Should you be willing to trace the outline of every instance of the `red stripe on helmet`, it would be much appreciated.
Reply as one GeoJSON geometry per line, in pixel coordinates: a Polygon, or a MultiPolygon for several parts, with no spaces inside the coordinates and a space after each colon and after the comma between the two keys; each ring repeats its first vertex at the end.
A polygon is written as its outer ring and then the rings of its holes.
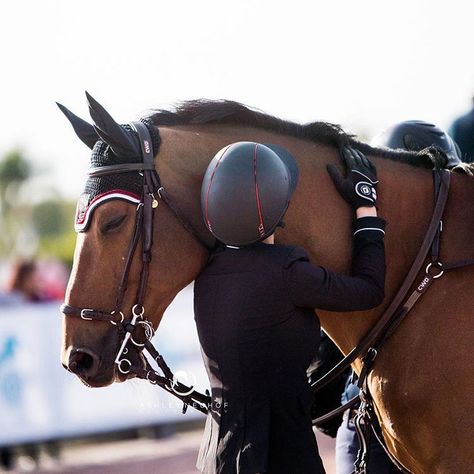
{"type": "Polygon", "coordinates": [[[257,207],[259,218],[259,222],[258,231],[261,237],[265,234],[265,230],[263,220],[261,209],[261,205],[260,201],[258,185],[257,178],[257,150],[259,145],[257,144],[255,145],[254,154],[254,177],[255,191],[257,207]]]}

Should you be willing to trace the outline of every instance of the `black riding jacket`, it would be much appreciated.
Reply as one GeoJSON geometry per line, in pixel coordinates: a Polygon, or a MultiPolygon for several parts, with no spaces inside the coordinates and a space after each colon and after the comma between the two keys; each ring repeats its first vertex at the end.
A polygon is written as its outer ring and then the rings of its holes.
{"type": "Polygon", "coordinates": [[[376,217],[365,217],[355,220],[352,268],[352,276],[335,273],[309,262],[306,252],[300,247],[259,243],[238,249],[226,248],[213,252],[207,265],[196,280],[194,290],[195,318],[203,356],[212,391],[212,406],[207,418],[197,464],[199,471],[208,474],[226,474],[285,473],[312,474],[324,471],[312,429],[310,409],[314,398],[307,380],[306,370],[317,353],[320,335],[320,323],[313,309],[340,311],[368,310],[380,304],[384,296],[385,262],[383,238],[385,221],[376,217]]]}

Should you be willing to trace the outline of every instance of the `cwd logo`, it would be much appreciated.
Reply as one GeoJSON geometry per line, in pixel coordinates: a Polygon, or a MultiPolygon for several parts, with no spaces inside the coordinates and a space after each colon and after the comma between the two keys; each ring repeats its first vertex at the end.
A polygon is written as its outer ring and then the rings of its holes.
{"type": "Polygon", "coordinates": [[[194,391],[194,387],[196,384],[196,377],[192,374],[188,374],[185,370],[175,372],[171,388],[175,393],[182,396],[186,396],[190,394],[194,391]]]}
{"type": "Polygon", "coordinates": [[[426,276],[417,288],[417,290],[419,293],[423,293],[426,289],[428,285],[430,282],[430,278],[426,276]]]}
{"type": "Polygon", "coordinates": [[[148,140],[144,140],[144,147],[145,151],[147,154],[150,153],[150,145],[148,140]]]}

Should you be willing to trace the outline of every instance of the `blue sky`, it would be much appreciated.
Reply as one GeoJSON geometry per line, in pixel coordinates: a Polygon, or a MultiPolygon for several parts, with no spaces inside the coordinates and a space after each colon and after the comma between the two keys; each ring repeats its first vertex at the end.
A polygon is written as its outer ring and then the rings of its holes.
{"type": "Polygon", "coordinates": [[[19,145],[43,172],[41,183],[56,186],[72,198],[80,193],[89,155],[88,149],[77,139],[53,102],[60,101],[87,119],[87,109],[83,91],[87,89],[122,123],[136,118],[149,108],[167,106],[182,100],[201,97],[234,99],[287,119],[298,121],[326,120],[342,124],[347,129],[370,137],[395,121],[406,119],[425,119],[446,127],[455,116],[468,108],[474,91],[474,73],[472,24],[474,5],[471,1],[403,0],[395,2],[362,0],[354,1],[296,1],[260,0],[219,1],[83,0],[79,2],[22,0],[14,2],[4,2],[0,8],[0,41],[2,69],[0,93],[1,117],[0,153],[19,145]]]}

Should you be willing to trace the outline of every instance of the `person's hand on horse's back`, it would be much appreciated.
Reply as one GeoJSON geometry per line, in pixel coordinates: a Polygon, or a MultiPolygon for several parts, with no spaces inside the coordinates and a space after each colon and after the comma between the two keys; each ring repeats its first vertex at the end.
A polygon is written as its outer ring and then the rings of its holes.
{"type": "Polygon", "coordinates": [[[332,164],[327,165],[327,169],[337,189],[346,202],[356,210],[363,208],[372,208],[372,211],[367,209],[368,213],[357,213],[359,217],[363,217],[358,214],[369,215],[374,215],[376,204],[377,173],[374,164],[360,151],[348,146],[343,146],[340,151],[341,158],[346,168],[346,176],[344,177],[336,166],[332,164]]]}

